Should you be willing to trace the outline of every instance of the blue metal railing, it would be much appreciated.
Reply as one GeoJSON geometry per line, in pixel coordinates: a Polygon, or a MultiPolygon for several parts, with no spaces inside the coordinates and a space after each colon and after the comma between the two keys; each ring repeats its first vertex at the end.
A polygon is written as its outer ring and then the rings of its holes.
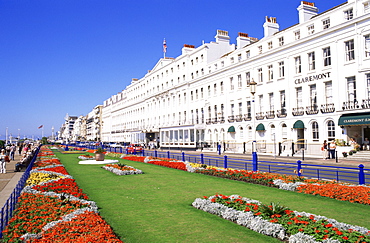
{"type": "Polygon", "coordinates": [[[26,182],[29,177],[31,171],[34,163],[36,160],[40,147],[38,147],[34,154],[34,155],[30,163],[23,174],[15,188],[5,203],[0,212],[0,239],[1,239],[3,235],[2,233],[12,216],[14,211],[16,208],[16,204],[23,188],[24,188],[26,182]]]}
{"type": "MultiPolygon", "coordinates": [[[[359,165],[358,168],[354,167],[345,167],[322,165],[303,164],[299,159],[296,163],[290,162],[258,161],[258,171],[263,172],[275,173],[289,175],[295,175],[324,180],[333,180],[362,185],[370,181],[370,171],[366,170],[363,165],[359,165]]],[[[171,158],[188,162],[205,164],[211,166],[238,169],[253,170],[253,165],[252,160],[240,159],[224,156],[209,156],[202,154],[186,154],[183,152],[150,150],[145,150],[138,152],[135,151],[130,154],[135,154],[145,156],[149,156],[161,158],[171,158]]],[[[104,147],[107,151],[119,153],[128,154],[127,149],[120,147],[116,148],[104,147]]],[[[95,149],[100,146],[88,146],[89,149],[95,149]]]]}

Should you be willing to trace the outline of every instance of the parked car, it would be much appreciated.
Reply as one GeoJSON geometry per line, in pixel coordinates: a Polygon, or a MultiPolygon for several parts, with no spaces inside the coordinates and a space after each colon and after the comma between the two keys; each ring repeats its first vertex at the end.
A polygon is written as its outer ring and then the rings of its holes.
{"type": "Polygon", "coordinates": [[[127,152],[132,154],[132,153],[136,152],[137,153],[141,153],[143,151],[143,147],[139,144],[130,144],[127,148],[127,152]]]}

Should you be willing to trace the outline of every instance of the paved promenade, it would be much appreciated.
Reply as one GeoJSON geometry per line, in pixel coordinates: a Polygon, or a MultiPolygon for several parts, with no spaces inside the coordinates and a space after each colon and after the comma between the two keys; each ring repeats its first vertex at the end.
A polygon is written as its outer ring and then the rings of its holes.
{"type": "Polygon", "coordinates": [[[11,163],[6,163],[6,174],[0,174],[0,209],[2,208],[16,186],[20,178],[22,177],[24,169],[20,172],[14,172],[15,166],[16,163],[20,161],[21,157],[22,156],[18,154],[18,150],[15,155],[15,160],[10,162],[11,163]]]}
{"type": "MultiPolygon", "coordinates": [[[[289,157],[281,156],[277,156],[262,154],[258,154],[258,160],[263,161],[261,160],[276,161],[295,162],[298,160],[302,160],[303,163],[312,164],[326,165],[330,166],[350,167],[354,167],[358,168],[358,164],[363,164],[366,170],[370,170],[370,157],[363,159],[359,160],[355,160],[350,157],[346,158],[338,158],[338,162],[334,159],[323,160],[322,158],[306,157],[303,161],[301,156],[289,157]]],[[[23,175],[24,167],[21,172],[14,172],[15,164],[19,161],[21,157],[17,152],[15,156],[15,160],[10,162],[6,164],[7,174],[0,174],[0,209],[2,208],[17,184],[19,180],[23,175]]],[[[244,158],[251,161],[251,154],[245,154],[227,153],[222,155],[226,155],[230,157],[244,158]]],[[[217,152],[211,152],[203,151],[203,155],[217,156],[217,152]]],[[[186,151],[185,154],[199,154],[202,152],[196,151],[186,151]]],[[[172,150],[170,151],[180,153],[182,151],[176,150],[172,150]]]]}

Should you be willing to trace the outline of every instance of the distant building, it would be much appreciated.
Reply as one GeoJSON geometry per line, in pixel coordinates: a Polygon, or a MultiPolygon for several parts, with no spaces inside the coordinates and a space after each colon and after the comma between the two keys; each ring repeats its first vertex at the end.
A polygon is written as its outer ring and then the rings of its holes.
{"type": "Polygon", "coordinates": [[[72,137],[73,132],[74,124],[78,117],[76,116],[70,116],[69,117],[68,112],[65,117],[65,121],[62,125],[59,131],[59,140],[63,140],[64,142],[68,142],[73,140],[72,137]]]}

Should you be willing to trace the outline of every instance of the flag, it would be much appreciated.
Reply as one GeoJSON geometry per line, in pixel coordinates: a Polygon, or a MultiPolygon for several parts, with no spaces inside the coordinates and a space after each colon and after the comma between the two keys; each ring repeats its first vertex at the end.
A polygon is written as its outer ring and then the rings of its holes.
{"type": "Polygon", "coordinates": [[[164,38],[163,45],[163,52],[166,53],[167,48],[166,41],[164,38]]]}
{"type": "Polygon", "coordinates": [[[37,128],[39,129],[43,127],[44,126],[42,125],[37,128]]]}

